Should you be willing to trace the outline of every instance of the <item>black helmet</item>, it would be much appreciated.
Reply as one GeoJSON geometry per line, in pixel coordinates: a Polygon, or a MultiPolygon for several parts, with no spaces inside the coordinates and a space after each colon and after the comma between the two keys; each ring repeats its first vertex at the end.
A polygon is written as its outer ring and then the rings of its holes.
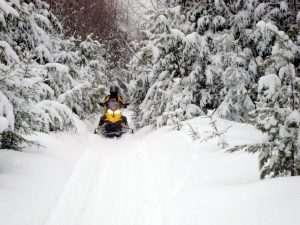
{"type": "Polygon", "coordinates": [[[110,87],[110,95],[113,96],[117,96],[119,91],[119,90],[118,86],[114,85],[110,87]]]}

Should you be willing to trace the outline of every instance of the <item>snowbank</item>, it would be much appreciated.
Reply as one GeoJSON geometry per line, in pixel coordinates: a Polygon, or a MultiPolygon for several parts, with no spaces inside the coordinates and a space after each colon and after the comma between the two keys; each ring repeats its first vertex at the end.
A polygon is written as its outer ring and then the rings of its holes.
{"type": "Polygon", "coordinates": [[[31,139],[37,140],[46,148],[34,149],[28,149],[21,152],[6,150],[0,150],[0,216],[1,220],[0,224],[11,225],[42,225],[47,217],[50,211],[55,204],[64,184],[68,178],[73,165],[84,147],[76,136],[62,135],[56,135],[38,134],[31,137],[31,139]]]}
{"type": "MultiPolygon", "coordinates": [[[[300,177],[280,178],[260,181],[257,156],[241,152],[230,154],[217,146],[218,139],[200,143],[201,139],[208,135],[212,130],[209,119],[197,118],[188,122],[199,132],[200,140],[193,141],[189,134],[189,126],[185,125],[180,132],[167,127],[154,131],[147,127],[132,135],[126,135],[119,139],[106,139],[88,132],[81,123],[80,135],[63,134],[59,135],[38,134],[29,138],[40,141],[46,148],[21,152],[10,151],[0,150],[0,212],[1,224],[10,225],[94,225],[98,224],[113,225],[119,224],[128,225],[140,224],[145,225],[259,225],[263,224],[272,225],[299,225],[300,177]]],[[[261,142],[264,136],[251,126],[217,119],[217,125],[221,128],[232,126],[225,135],[229,145],[261,142]]]]}

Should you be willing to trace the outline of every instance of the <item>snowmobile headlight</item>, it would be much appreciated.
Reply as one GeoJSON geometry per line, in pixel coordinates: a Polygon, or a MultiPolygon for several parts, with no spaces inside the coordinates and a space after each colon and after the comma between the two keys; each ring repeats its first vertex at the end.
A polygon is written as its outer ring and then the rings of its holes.
{"type": "Polygon", "coordinates": [[[122,112],[120,111],[122,110],[118,109],[114,111],[114,114],[120,114],[122,112]]]}
{"type": "Polygon", "coordinates": [[[115,113],[110,109],[108,109],[107,112],[112,115],[115,113]]]}

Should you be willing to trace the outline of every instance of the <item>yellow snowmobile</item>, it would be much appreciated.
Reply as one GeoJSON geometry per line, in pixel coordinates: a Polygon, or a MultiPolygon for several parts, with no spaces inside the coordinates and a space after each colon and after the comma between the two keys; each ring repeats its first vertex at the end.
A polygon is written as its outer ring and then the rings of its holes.
{"type": "MultiPolygon", "coordinates": [[[[123,115],[123,109],[121,103],[116,100],[111,100],[107,103],[107,107],[105,111],[105,117],[104,124],[99,126],[95,131],[95,133],[101,134],[105,136],[106,137],[120,137],[121,135],[130,131],[134,131],[128,127],[128,125],[127,121],[123,115]]],[[[100,104],[100,106],[105,106],[102,104],[100,104]]],[[[127,103],[126,106],[128,105],[127,103]]]]}

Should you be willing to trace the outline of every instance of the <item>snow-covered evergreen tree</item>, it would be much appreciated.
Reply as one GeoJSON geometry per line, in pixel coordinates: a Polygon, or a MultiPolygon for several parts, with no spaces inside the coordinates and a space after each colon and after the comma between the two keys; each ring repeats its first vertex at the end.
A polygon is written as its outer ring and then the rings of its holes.
{"type": "MultiPolygon", "coordinates": [[[[259,152],[259,163],[261,174],[261,178],[283,176],[295,176],[300,174],[300,141],[299,137],[300,129],[300,119],[299,104],[292,100],[296,99],[300,92],[300,79],[294,76],[286,82],[284,78],[281,80],[279,76],[275,74],[270,74],[262,77],[259,82],[259,89],[258,87],[259,96],[258,109],[257,109],[250,113],[252,123],[260,130],[268,135],[268,138],[265,143],[249,146],[239,146],[234,148],[233,151],[243,149],[252,153],[259,152]],[[294,92],[287,94],[286,89],[290,88],[294,89],[294,92]]],[[[295,72],[291,67],[292,73],[295,72]]]]}
{"type": "MultiPolygon", "coordinates": [[[[225,95],[224,99],[218,108],[218,114],[222,117],[236,121],[243,121],[247,119],[248,113],[254,109],[255,107],[248,93],[248,87],[251,86],[251,79],[250,75],[245,67],[246,63],[246,54],[243,52],[238,53],[230,52],[226,57],[229,62],[229,65],[226,69],[222,75],[222,79],[224,87],[222,91],[225,95]]],[[[236,49],[237,52],[241,51],[240,49],[236,49]]]]}
{"type": "MultiPolygon", "coordinates": [[[[277,26],[286,30],[288,26],[283,25],[288,21],[289,11],[286,2],[261,2],[252,0],[227,2],[222,0],[210,1],[186,1],[180,6],[155,12],[148,19],[145,32],[146,40],[144,45],[136,55],[140,60],[135,59],[135,68],[139,73],[137,78],[138,88],[132,92],[132,96],[139,96],[139,102],[144,102],[140,107],[145,109],[135,121],[141,125],[156,124],[158,117],[166,125],[165,105],[172,104],[173,98],[164,98],[162,94],[167,93],[171,96],[176,96],[182,99],[190,99],[186,101],[200,108],[194,116],[209,109],[218,108],[218,114],[225,118],[238,121],[246,121],[248,112],[254,109],[257,96],[256,88],[259,77],[263,76],[262,69],[263,61],[270,56],[274,42],[274,36],[268,34],[277,26]],[[171,83],[174,78],[180,78],[178,83],[171,83]],[[267,24],[268,30],[264,30],[263,24],[267,24]],[[176,89],[177,84],[180,84],[180,88],[176,89]]],[[[178,105],[174,104],[172,112],[179,108],[185,115],[185,108],[187,104],[178,105]]],[[[181,120],[190,116],[180,116],[181,120]]]]}
{"type": "MultiPolygon", "coordinates": [[[[198,70],[193,62],[185,63],[182,59],[182,55],[188,53],[188,48],[191,48],[193,44],[191,38],[186,40],[184,32],[188,32],[190,28],[182,26],[184,18],[181,14],[180,6],[169,10],[166,15],[153,15],[154,25],[149,30],[148,34],[149,41],[138,55],[139,59],[138,62],[143,67],[148,67],[148,73],[143,73],[137,78],[138,82],[146,88],[149,87],[147,94],[140,107],[141,110],[137,120],[140,126],[151,124],[158,126],[177,123],[180,121],[202,114],[201,109],[195,105],[196,99],[194,96],[193,89],[189,84],[195,82],[193,73],[193,69],[198,70]],[[183,46],[184,41],[186,43],[185,50],[183,46]],[[191,73],[190,80],[187,76],[191,73]]],[[[136,91],[140,92],[140,88],[136,91]]]]}
{"type": "Polygon", "coordinates": [[[251,122],[270,137],[263,145],[251,146],[245,146],[250,151],[260,151],[260,159],[261,177],[291,175],[299,175],[299,102],[300,97],[299,82],[300,62],[299,45],[299,19],[293,17],[286,1],[258,1],[254,0],[236,1],[213,0],[201,1],[173,1],[173,7],[176,3],[182,5],[174,8],[169,8],[157,11],[148,18],[145,33],[146,39],[142,47],[133,60],[134,69],[138,72],[135,83],[137,88],[133,89],[132,96],[139,99],[135,102],[141,103],[135,122],[140,126],[169,124],[173,115],[173,123],[178,124],[182,120],[198,115],[208,109],[216,109],[219,116],[230,120],[251,122]],[[189,114],[188,107],[192,104],[197,113],[189,114]]]}
{"type": "Polygon", "coordinates": [[[272,50],[272,55],[264,63],[266,75],[260,79],[259,85],[258,108],[252,113],[254,123],[259,129],[268,134],[269,138],[267,144],[262,145],[260,150],[261,176],[264,177],[269,176],[273,177],[290,175],[294,176],[300,174],[300,154],[299,137],[300,125],[300,78],[296,73],[295,67],[293,63],[295,63],[295,55],[294,53],[297,48],[289,39],[287,35],[277,31],[274,27],[272,32],[278,32],[275,44],[272,50]]]}
{"type": "Polygon", "coordinates": [[[262,62],[261,69],[265,75],[260,78],[258,85],[258,96],[257,109],[250,113],[252,123],[260,130],[269,136],[265,143],[252,146],[239,146],[233,150],[242,149],[251,152],[259,152],[260,168],[262,178],[268,177],[287,176],[295,176],[300,174],[300,141],[299,137],[300,129],[300,78],[296,71],[295,65],[299,59],[298,53],[299,49],[299,45],[293,43],[289,37],[283,31],[279,31],[277,27],[272,24],[267,24],[262,21],[257,26],[258,30],[264,29],[264,34],[269,41],[265,43],[260,43],[260,51],[267,51],[266,43],[273,42],[271,51],[271,55],[262,62]]]}
{"type": "MultiPolygon", "coordinates": [[[[92,50],[87,50],[84,55],[82,52],[83,46],[80,50],[76,47],[74,39],[62,39],[62,27],[54,15],[50,12],[47,4],[40,0],[26,1],[3,1],[0,1],[0,82],[2,99],[7,99],[9,103],[13,108],[13,120],[14,126],[6,127],[5,130],[18,133],[30,133],[33,131],[40,131],[45,132],[75,129],[74,116],[77,115],[82,119],[88,118],[92,114],[96,113],[98,109],[97,104],[100,94],[103,94],[103,86],[106,82],[104,73],[105,61],[102,56],[103,52],[97,52],[101,46],[98,42],[95,42],[98,47],[92,50]]],[[[89,41],[89,39],[81,45],[89,41]]]]}
{"type": "Polygon", "coordinates": [[[67,64],[69,68],[71,77],[74,79],[74,84],[72,88],[62,94],[58,98],[58,102],[65,104],[76,114],[82,119],[86,119],[90,116],[94,114],[98,111],[98,103],[101,96],[103,96],[105,90],[105,85],[107,85],[106,70],[106,63],[103,57],[104,51],[103,46],[97,41],[92,39],[92,35],[88,35],[85,41],[81,42],[79,49],[75,52],[71,52],[71,57],[68,56],[69,52],[65,57],[60,56],[60,58],[64,58],[69,59],[67,64]]]}
{"type": "MultiPolygon", "coordinates": [[[[207,105],[210,104],[212,99],[211,94],[205,74],[206,66],[210,60],[211,53],[209,43],[208,45],[208,40],[206,36],[200,36],[196,31],[185,36],[183,46],[183,52],[181,61],[181,65],[184,67],[186,75],[182,81],[182,85],[186,86],[186,90],[191,93],[194,102],[201,107],[201,109],[205,111],[207,105]]],[[[190,116],[195,116],[194,114],[190,116]]]]}

